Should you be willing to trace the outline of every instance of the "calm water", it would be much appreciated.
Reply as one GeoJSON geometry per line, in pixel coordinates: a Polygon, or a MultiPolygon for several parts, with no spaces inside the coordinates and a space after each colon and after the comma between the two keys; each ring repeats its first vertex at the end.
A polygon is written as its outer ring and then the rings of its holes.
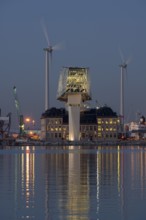
{"type": "Polygon", "coordinates": [[[44,147],[8,147],[0,148],[0,220],[34,219],[35,220],[121,220],[146,220],[146,148],[142,147],[98,147],[80,147],[76,146],[66,147],[44,147]]]}

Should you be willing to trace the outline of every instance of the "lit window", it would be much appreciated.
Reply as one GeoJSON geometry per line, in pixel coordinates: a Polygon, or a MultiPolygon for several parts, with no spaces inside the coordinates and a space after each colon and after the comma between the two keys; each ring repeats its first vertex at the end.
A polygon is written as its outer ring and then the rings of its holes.
{"type": "Polygon", "coordinates": [[[109,123],[112,124],[113,124],[113,120],[111,118],[109,123]]]}
{"type": "Polygon", "coordinates": [[[101,119],[98,119],[98,124],[101,124],[101,119]]]}
{"type": "Polygon", "coordinates": [[[47,131],[50,131],[50,126],[47,126],[47,131]]]}

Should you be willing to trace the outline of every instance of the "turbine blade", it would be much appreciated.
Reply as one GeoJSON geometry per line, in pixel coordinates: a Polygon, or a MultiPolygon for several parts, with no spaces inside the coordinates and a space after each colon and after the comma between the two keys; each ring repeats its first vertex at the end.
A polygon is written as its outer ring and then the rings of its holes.
{"type": "Polygon", "coordinates": [[[52,73],[52,55],[53,55],[51,51],[49,54],[49,71],[51,75],[52,73]]]}
{"type": "Polygon", "coordinates": [[[126,79],[128,82],[128,77],[127,66],[125,69],[125,73],[126,79]]]}
{"type": "Polygon", "coordinates": [[[51,48],[54,50],[61,50],[63,48],[63,44],[61,43],[55,45],[51,48]]]}
{"type": "Polygon", "coordinates": [[[122,51],[120,47],[119,46],[119,51],[122,62],[123,63],[125,63],[124,57],[122,51]]]}
{"type": "Polygon", "coordinates": [[[132,56],[131,56],[126,60],[125,64],[126,63],[127,66],[132,60],[132,56]]]}
{"type": "Polygon", "coordinates": [[[47,42],[48,46],[50,46],[50,43],[48,35],[47,30],[45,23],[43,19],[41,19],[41,24],[45,38],[47,42]]]}
{"type": "Polygon", "coordinates": [[[128,90],[129,86],[129,79],[128,75],[127,66],[124,70],[125,72],[124,76],[125,74],[125,83],[126,87],[125,90],[127,88],[128,90]]]}

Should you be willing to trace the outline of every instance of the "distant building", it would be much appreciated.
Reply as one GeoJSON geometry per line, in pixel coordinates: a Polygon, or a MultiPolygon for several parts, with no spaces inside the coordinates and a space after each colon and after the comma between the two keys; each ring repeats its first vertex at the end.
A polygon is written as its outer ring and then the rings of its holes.
{"type": "Polygon", "coordinates": [[[129,136],[134,138],[137,139],[142,139],[144,138],[145,140],[146,136],[146,126],[145,117],[143,116],[141,116],[138,123],[136,122],[131,122],[126,126],[128,126],[129,136]]]}
{"type": "MultiPolygon", "coordinates": [[[[85,110],[80,112],[80,133],[79,131],[80,140],[84,141],[89,140],[94,140],[92,141],[100,140],[117,139],[118,137],[119,130],[120,126],[120,120],[116,113],[109,107],[105,106],[104,107],[100,107],[99,109],[94,108],[85,110]]],[[[69,140],[69,118],[68,111],[64,108],[51,108],[46,111],[42,114],[41,119],[41,138],[44,140],[48,141],[52,141],[69,140]]]]}

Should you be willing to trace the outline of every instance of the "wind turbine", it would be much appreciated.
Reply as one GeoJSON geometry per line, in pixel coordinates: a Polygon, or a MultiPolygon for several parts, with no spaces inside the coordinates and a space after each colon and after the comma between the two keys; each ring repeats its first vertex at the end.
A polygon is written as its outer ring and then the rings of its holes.
{"type": "Polygon", "coordinates": [[[47,30],[45,24],[43,20],[41,20],[41,23],[45,38],[48,46],[42,50],[46,51],[45,52],[45,111],[49,109],[50,105],[50,98],[49,100],[50,94],[50,88],[49,86],[50,82],[49,78],[51,73],[52,63],[52,55],[53,51],[59,49],[59,45],[51,46],[48,35],[47,30]]]}
{"type": "Polygon", "coordinates": [[[120,53],[122,62],[119,66],[121,71],[120,80],[120,112],[121,122],[122,128],[121,128],[123,133],[124,129],[124,118],[125,120],[124,116],[125,118],[124,105],[124,74],[128,73],[127,72],[127,65],[129,64],[130,60],[131,59],[127,59],[127,61],[125,61],[121,52],[120,50],[120,53]]]}

